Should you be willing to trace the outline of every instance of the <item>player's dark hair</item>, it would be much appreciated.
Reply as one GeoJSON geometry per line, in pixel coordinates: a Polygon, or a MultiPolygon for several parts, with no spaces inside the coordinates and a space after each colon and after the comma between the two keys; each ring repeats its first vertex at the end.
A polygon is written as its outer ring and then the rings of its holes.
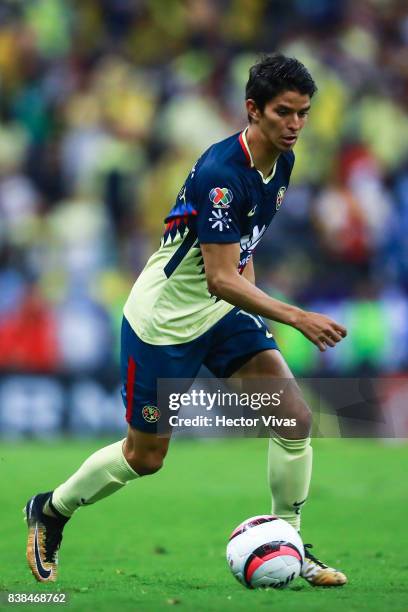
{"type": "Polygon", "coordinates": [[[303,95],[308,94],[311,98],[318,89],[311,75],[304,65],[297,59],[287,57],[279,53],[269,55],[265,55],[254,65],[249,69],[249,78],[246,87],[246,99],[253,99],[260,110],[263,111],[267,103],[272,99],[281,93],[288,90],[293,91],[297,91],[303,95]]]}

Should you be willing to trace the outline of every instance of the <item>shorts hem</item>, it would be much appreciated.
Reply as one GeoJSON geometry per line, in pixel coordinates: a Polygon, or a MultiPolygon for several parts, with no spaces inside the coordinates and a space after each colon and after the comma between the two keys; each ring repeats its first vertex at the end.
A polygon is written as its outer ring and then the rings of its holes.
{"type": "Polygon", "coordinates": [[[237,357],[225,371],[225,379],[230,377],[254,356],[262,352],[269,350],[276,350],[280,351],[280,350],[276,343],[274,345],[270,346],[261,347],[237,357]]]}

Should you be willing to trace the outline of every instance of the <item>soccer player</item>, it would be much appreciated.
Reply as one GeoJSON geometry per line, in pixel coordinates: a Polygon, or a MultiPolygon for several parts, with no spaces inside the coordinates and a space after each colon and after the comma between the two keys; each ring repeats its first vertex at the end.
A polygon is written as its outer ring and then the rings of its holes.
{"type": "MultiPolygon", "coordinates": [[[[155,473],[161,468],[168,449],[169,437],[158,436],[157,378],[195,378],[203,363],[218,378],[294,379],[262,317],[290,325],[302,333],[322,351],[335,346],[346,334],[346,328],[325,316],[280,302],[256,287],[252,255],[264,233],[281,206],[294,164],[293,148],[307,119],[316,86],[307,69],[296,59],[275,54],[264,58],[252,67],[246,89],[246,107],[249,124],[243,131],[211,146],[198,160],[187,177],[167,218],[160,247],[151,257],[136,282],[124,307],[121,347],[122,392],[128,426],[127,438],[99,450],[89,457],[69,479],[50,492],[34,495],[28,502],[25,510],[29,529],[27,556],[32,573],[38,581],[55,581],[57,576],[57,556],[65,524],[79,507],[91,504],[119,490],[130,481],[155,473]]],[[[312,449],[310,444],[311,412],[294,385],[283,403],[284,416],[296,420],[296,426],[277,429],[270,438],[268,457],[269,482],[272,495],[272,511],[300,530],[300,509],[307,499],[312,467],[312,449]]],[[[312,585],[337,586],[347,582],[345,575],[318,560],[307,547],[301,575],[312,585]]]]}

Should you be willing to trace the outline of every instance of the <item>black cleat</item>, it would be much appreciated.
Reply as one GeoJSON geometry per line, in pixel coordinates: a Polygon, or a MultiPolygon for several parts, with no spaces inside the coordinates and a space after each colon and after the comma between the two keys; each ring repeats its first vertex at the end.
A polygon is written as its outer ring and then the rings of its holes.
{"type": "Polygon", "coordinates": [[[28,501],[24,510],[28,528],[28,536],[26,556],[30,568],[35,578],[40,582],[54,582],[57,578],[58,552],[62,539],[62,532],[65,524],[69,519],[63,516],[58,513],[58,518],[52,518],[42,512],[45,502],[51,498],[52,492],[38,494],[34,496],[28,501]]]}

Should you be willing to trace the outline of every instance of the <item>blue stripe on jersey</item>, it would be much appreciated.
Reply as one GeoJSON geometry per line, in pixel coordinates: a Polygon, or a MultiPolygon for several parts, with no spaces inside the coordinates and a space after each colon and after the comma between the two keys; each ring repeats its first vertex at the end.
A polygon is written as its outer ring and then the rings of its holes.
{"type": "Polygon", "coordinates": [[[193,245],[197,237],[195,233],[190,230],[182,243],[168,262],[164,268],[164,272],[167,278],[171,276],[193,245]]]}

